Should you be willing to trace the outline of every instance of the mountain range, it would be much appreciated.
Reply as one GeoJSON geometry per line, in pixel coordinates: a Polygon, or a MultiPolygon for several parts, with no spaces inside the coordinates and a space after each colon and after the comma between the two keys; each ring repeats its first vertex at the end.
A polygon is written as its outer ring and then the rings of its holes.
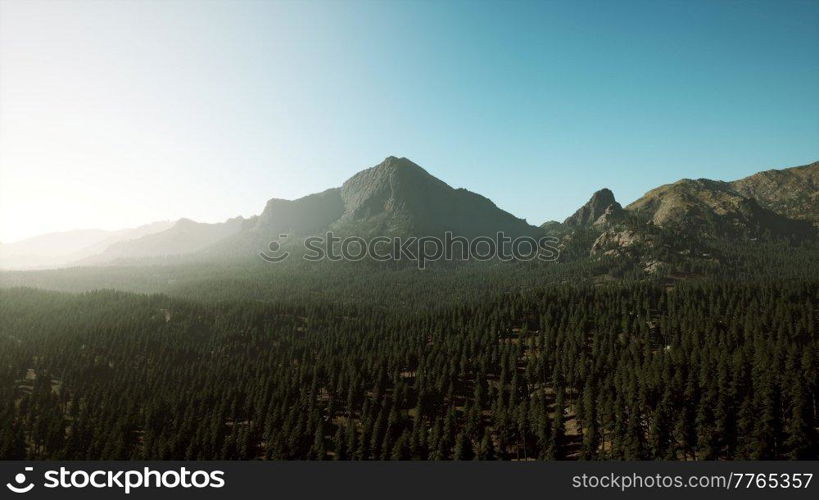
{"type": "Polygon", "coordinates": [[[36,269],[60,267],[74,264],[103,253],[111,246],[170,230],[175,224],[171,221],[160,221],[133,228],[112,231],[95,229],[76,230],[50,233],[8,244],[0,244],[0,268],[23,269],[36,269]]]}
{"type": "Polygon", "coordinates": [[[446,231],[467,237],[492,236],[501,231],[512,237],[548,235],[556,236],[564,247],[590,257],[622,256],[655,261],[657,256],[647,257],[647,252],[661,240],[681,247],[671,249],[682,253],[688,239],[700,242],[769,239],[796,241],[816,238],[819,227],[819,162],[792,168],[764,171],[739,180],[684,179],[653,189],[623,208],[608,188],[594,192],[589,201],[563,222],[549,221],[537,227],[497,207],[490,199],[468,190],[453,188],[408,159],[391,156],[379,164],[355,174],[341,186],[294,200],[270,199],[260,214],[249,218],[236,217],[221,223],[207,224],[184,219],[173,222],[161,222],[123,231],[75,231],[45,235],[14,244],[0,245],[0,267],[21,268],[106,265],[161,258],[187,256],[206,259],[243,258],[254,257],[270,243],[285,234],[292,241],[325,231],[358,236],[442,235],[446,231]]]}

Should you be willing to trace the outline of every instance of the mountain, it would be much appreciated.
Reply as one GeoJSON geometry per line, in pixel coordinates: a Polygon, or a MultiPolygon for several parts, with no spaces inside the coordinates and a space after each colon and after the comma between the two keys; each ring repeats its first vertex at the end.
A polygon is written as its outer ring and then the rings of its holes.
{"type": "Polygon", "coordinates": [[[108,264],[127,259],[137,259],[176,256],[193,253],[208,247],[240,231],[245,221],[242,217],[236,217],[225,222],[212,224],[196,222],[185,218],[179,220],[171,227],[163,231],[149,234],[140,238],[114,243],[98,254],[86,258],[76,263],[83,265],[91,265],[108,264]]]}
{"type": "MultiPolygon", "coordinates": [[[[819,213],[816,208],[818,163],[801,167],[763,172],[735,181],[727,182],[706,179],[685,179],[650,190],[615,217],[613,212],[597,219],[595,226],[600,232],[591,246],[590,255],[626,258],[638,261],[645,271],[656,271],[659,265],[671,261],[705,259],[714,262],[714,249],[723,244],[743,241],[774,240],[794,242],[817,239],[817,229],[810,224],[818,225],[819,213]]],[[[590,210],[594,204],[590,201],[573,216],[588,224],[590,210]]],[[[607,193],[603,200],[608,201],[607,193]]]]}
{"type": "Polygon", "coordinates": [[[253,230],[265,232],[269,234],[280,233],[307,235],[317,232],[327,227],[341,216],[344,210],[344,205],[339,188],[332,188],[320,193],[310,195],[294,200],[272,199],[268,201],[264,209],[256,221],[253,230]]]}
{"type": "Polygon", "coordinates": [[[271,241],[280,240],[281,234],[295,243],[296,238],[318,233],[340,217],[344,210],[339,188],[332,188],[319,193],[309,195],[295,200],[271,199],[267,202],[261,214],[245,220],[238,231],[203,249],[199,254],[205,259],[222,258],[244,258],[257,256],[259,252],[267,249],[271,241]]]}
{"type": "Polygon", "coordinates": [[[761,206],[778,214],[792,219],[808,221],[819,227],[819,161],[807,165],[779,170],[767,170],[729,183],[732,189],[744,196],[756,200],[761,206]]]}
{"type": "Polygon", "coordinates": [[[491,200],[470,191],[451,187],[408,159],[391,156],[379,164],[355,174],[340,186],[294,200],[269,199],[260,215],[246,219],[233,219],[222,224],[199,224],[185,219],[167,231],[111,247],[98,256],[85,260],[82,264],[100,264],[119,260],[172,255],[194,254],[206,259],[255,257],[274,240],[295,245],[304,237],[330,231],[340,236],[353,235],[367,238],[377,236],[442,236],[447,231],[464,237],[495,236],[499,230],[514,238],[521,235],[537,236],[543,234],[541,230],[497,207],[491,200]]]}
{"type": "Polygon", "coordinates": [[[136,259],[187,255],[198,259],[253,258],[275,241],[298,247],[303,238],[331,231],[340,236],[441,236],[448,231],[464,237],[492,236],[501,231],[512,237],[549,235],[558,237],[563,259],[580,259],[595,255],[626,256],[639,259],[665,259],[672,255],[706,255],[714,242],[768,239],[799,241],[816,238],[819,218],[819,163],[781,170],[768,170],[739,180],[727,182],[707,179],[685,179],[653,189],[623,209],[609,188],[597,190],[584,205],[562,223],[550,220],[537,228],[497,207],[491,200],[462,188],[453,188],[408,159],[391,156],[378,164],[355,174],[340,186],[294,200],[270,199],[259,215],[244,219],[240,217],[216,224],[203,224],[185,218],[165,227],[154,225],[124,233],[84,232],[50,235],[12,246],[0,246],[3,266],[13,258],[35,260],[39,249],[64,248],[57,266],[73,262],[85,265],[108,264],[136,259]]]}
{"type": "Polygon", "coordinates": [[[731,183],[706,179],[683,179],[672,184],[663,185],[648,192],[644,196],[627,206],[626,210],[659,227],[683,229],[690,235],[703,238],[726,238],[739,237],[748,238],[771,237],[785,237],[810,231],[806,224],[786,217],[761,206],[757,200],[743,195],[736,191],[731,183]]]}
{"type": "Polygon", "coordinates": [[[447,231],[460,236],[473,237],[481,235],[494,237],[499,230],[513,237],[524,235],[541,235],[542,231],[497,207],[491,200],[470,191],[451,187],[408,159],[391,156],[379,164],[354,175],[337,188],[333,188],[295,200],[270,199],[259,216],[248,220],[241,231],[201,252],[210,256],[255,256],[273,240],[295,243],[302,237],[331,231],[340,236],[354,235],[366,238],[378,236],[441,236],[447,231]],[[288,239],[279,238],[286,234],[288,239]]]}
{"type": "Polygon", "coordinates": [[[609,215],[617,213],[622,209],[619,203],[615,200],[614,195],[611,190],[604,188],[593,194],[590,200],[564,221],[564,225],[571,227],[585,227],[592,226],[602,216],[608,212],[609,215]]]}
{"type": "Polygon", "coordinates": [[[133,228],[112,231],[95,229],[83,230],[78,230],[50,233],[13,243],[0,245],[0,268],[7,269],[30,269],[60,267],[85,258],[98,254],[106,249],[110,245],[138,238],[168,229],[173,223],[169,221],[160,221],[133,228]]]}
{"type": "Polygon", "coordinates": [[[565,228],[563,224],[557,221],[552,220],[548,220],[539,226],[546,234],[559,234],[563,232],[565,228]]]}
{"type": "Polygon", "coordinates": [[[390,156],[378,165],[358,173],[346,181],[341,188],[340,194],[345,212],[330,227],[338,232],[365,235],[401,234],[406,235],[440,235],[447,231],[467,237],[482,236],[494,236],[499,230],[514,236],[539,234],[537,228],[499,208],[489,199],[465,189],[454,189],[408,159],[390,156]]]}

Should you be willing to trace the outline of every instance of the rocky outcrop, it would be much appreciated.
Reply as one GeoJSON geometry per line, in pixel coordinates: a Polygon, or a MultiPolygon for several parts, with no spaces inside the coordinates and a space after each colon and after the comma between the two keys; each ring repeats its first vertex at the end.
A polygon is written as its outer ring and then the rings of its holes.
{"type": "Polygon", "coordinates": [[[732,189],[744,196],[756,200],[761,206],[778,214],[792,219],[808,221],[819,227],[819,162],[815,162],[808,165],[779,170],[767,170],[729,183],[732,189]]]}
{"type": "Polygon", "coordinates": [[[591,256],[598,256],[603,255],[612,256],[621,255],[628,252],[633,249],[636,244],[646,242],[645,236],[639,232],[631,229],[615,230],[604,231],[594,242],[591,249],[591,256]]]}
{"type": "Polygon", "coordinates": [[[616,201],[612,192],[608,188],[603,188],[593,194],[590,200],[564,221],[564,225],[572,227],[585,227],[592,226],[610,207],[616,206],[619,210],[620,206],[616,201]]]}
{"type": "Polygon", "coordinates": [[[619,203],[614,202],[605,209],[605,210],[592,224],[595,228],[599,228],[603,229],[617,224],[622,222],[625,216],[625,212],[619,203]]]}

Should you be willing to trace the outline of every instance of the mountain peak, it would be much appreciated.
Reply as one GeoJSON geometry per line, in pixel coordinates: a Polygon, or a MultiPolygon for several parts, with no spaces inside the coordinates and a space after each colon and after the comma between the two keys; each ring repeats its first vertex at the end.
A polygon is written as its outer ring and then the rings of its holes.
{"type": "Polygon", "coordinates": [[[389,164],[394,164],[392,163],[399,164],[414,163],[405,157],[397,157],[393,155],[389,155],[383,160],[380,165],[389,164]]]}
{"type": "Polygon", "coordinates": [[[396,171],[410,171],[430,175],[427,171],[412,161],[404,157],[388,156],[380,163],[371,169],[370,170],[389,172],[396,171]]]}
{"type": "Polygon", "coordinates": [[[421,167],[407,159],[390,156],[376,166],[363,170],[344,182],[341,189],[341,196],[345,206],[347,216],[355,218],[369,217],[378,213],[402,211],[418,204],[423,204],[422,197],[432,189],[451,189],[446,184],[429,174],[421,167]]]}
{"type": "Polygon", "coordinates": [[[533,227],[498,208],[487,198],[465,190],[453,188],[407,158],[390,156],[377,165],[357,173],[342,185],[340,194],[344,207],[344,214],[334,226],[338,230],[361,231],[364,227],[367,234],[416,234],[423,235],[440,234],[449,230],[461,235],[473,235],[494,234],[498,231],[505,231],[516,235],[533,233],[533,227]]]}
{"type": "Polygon", "coordinates": [[[585,204],[572,215],[565,220],[564,224],[571,226],[591,226],[601,215],[605,214],[607,209],[614,205],[617,210],[621,206],[616,202],[613,192],[606,187],[595,192],[586,204],[585,204]]]}
{"type": "Polygon", "coordinates": [[[615,198],[613,193],[610,189],[606,188],[602,188],[594,193],[589,201],[595,201],[608,204],[611,204],[615,202],[615,198]]]}

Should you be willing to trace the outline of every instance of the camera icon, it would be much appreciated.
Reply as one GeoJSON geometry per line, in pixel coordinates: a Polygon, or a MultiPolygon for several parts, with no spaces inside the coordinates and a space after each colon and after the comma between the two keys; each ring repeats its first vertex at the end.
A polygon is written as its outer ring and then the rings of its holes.
{"type": "MultiPolygon", "coordinates": [[[[10,483],[5,484],[9,490],[15,493],[26,493],[32,490],[35,486],[32,482],[25,485],[23,485],[27,480],[25,473],[17,473],[14,478],[17,485],[10,483]]],[[[33,467],[25,467],[25,471],[29,472],[33,471],[33,467]]]]}

